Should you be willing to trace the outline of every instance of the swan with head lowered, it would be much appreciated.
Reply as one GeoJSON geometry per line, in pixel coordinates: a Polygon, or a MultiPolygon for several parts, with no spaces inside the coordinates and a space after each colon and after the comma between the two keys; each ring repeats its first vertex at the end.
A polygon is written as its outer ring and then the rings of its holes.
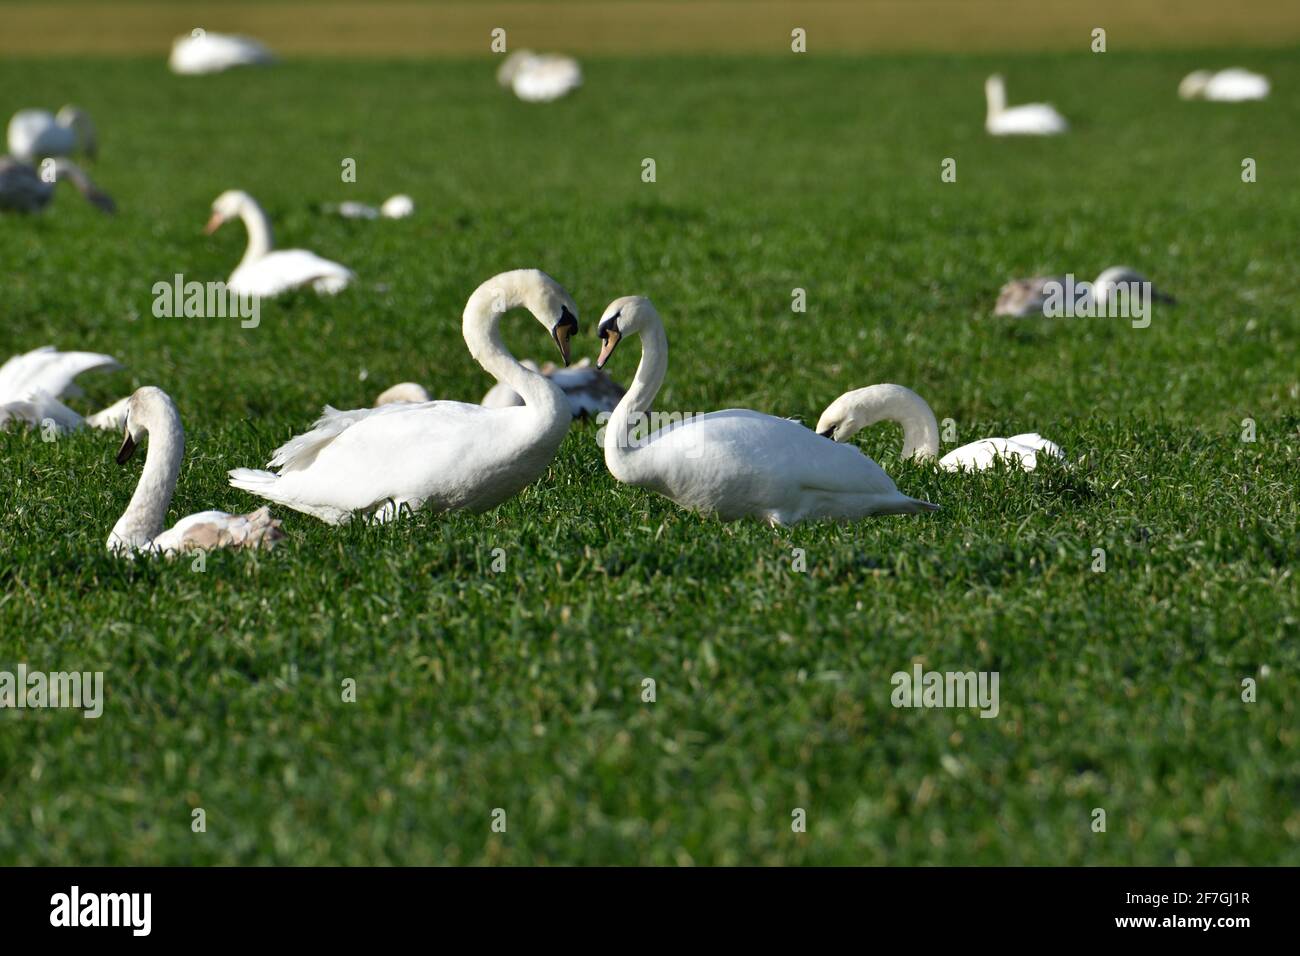
{"type": "Polygon", "coordinates": [[[262,297],[271,297],[293,289],[308,286],[318,293],[335,294],[343,290],[355,279],[355,275],[344,266],[305,250],[273,250],[273,240],[269,219],[258,204],[248,193],[238,190],[230,190],[217,197],[212,206],[212,214],[205,228],[207,234],[213,233],[227,220],[238,218],[244,223],[248,237],[248,244],[243,258],[226,283],[227,288],[239,294],[262,297]]]}
{"type": "Polygon", "coordinates": [[[545,473],[572,422],[569,402],[557,384],[522,365],[505,347],[498,327],[502,314],[513,308],[524,307],[547,329],[567,364],[570,353],[570,337],[578,331],[577,308],[563,287],[539,270],[515,270],[487,280],[470,296],[463,314],[462,332],[471,354],[485,370],[523,396],[524,406],[492,409],[454,401],[396,402],[373,408],[340,411],[327,406],[312,430],[277,448],[269,465],[279,472],[237,468],[230,472],[232,485],[335,525],[365,514],[387,521],[406,509],[485,511],[503,502],[545,473]]]}
{"type": "Polygon", "coordinates": [[[42,160],[42,170],[8,156],[0,156],[0,211],[32,213],[41,211],[52,201],[56,182],[70,182],[86,200],[104,212],[111,214],[116,211],[116,205],[110,196],[99,189],[85,172],[70,160],[63,158],[42,160]]]}
{"type": "Polygon", "coordinates": [[[147,434],[149,443],[145,464],[129,505],[115,525],[106,544],[109,551],[119,557],[134,558],[137,553],[171,556],[199,550],[208,551],[220,548],[245,549],[271,548],[283,536],[278,519],[272,519],[266,506],[243,516],[208,510],[184,517],[171,528],[164,531],[165,518],[175,489],[184,455],[185,437],[178,412],[169,396],[159,388],[148,386],[137,390],[127,401],[124,442],[116,457],[119,465],[127,462],[147,434]]]}
{"type": "MultiPolygon", "coordinates": [[[[838,442],[848,442],[859,430],[881,421],[895,422],[903,427],[903,447],[901,455],[904,459],[926,460],[937,457],[940,449],[938,423],[928,403],[911,389],[896,384],[878,384],[848,392],[836,399],[822,414],[816,427],[817,434],[838,442]]],[[[1005,438],[988,438],[961,446],[938,460],[939,467],[948,471],[985,470],[1001,459],[1028,472],[1036,468],[1039,454],[1063,459],[1060,447],[1035,433],[1027,433],[1005,438]]]]}
{"type": "Polygon", "coordinates": [[[1004,80],[1000,75],[994,74],[987,79],[985,86],[987,112],[986,117],[986,129],[989,134],[997,136],[1018,135],[1055,135],[1068,131],[1068,122],[1051,104],[1035,103],[1011,107],[1006,106],[1006,92],[1004,80]]]}
{"type": "Polygon", "coordinates": [[[778,526],[811,519],[851,520],[874,514],[898,514],[937,510],[938,506],[903,495],[879,466],[853,446],[830,443],[797,422],[745,409],[732,409],[684,418],[642,437],[637,431],[664,380],[667,366],[667,342],[661,318],[647,298],[636,296],[617,299],[606,309],[598,330],[603,345],[596,366],[603,367],[624,337],[640,335],[643,353],[633,383],[605,425],[604,450],[607,467],[618,481],[654,490],[685,508],[731,520],[753,516],[778,526]]]}

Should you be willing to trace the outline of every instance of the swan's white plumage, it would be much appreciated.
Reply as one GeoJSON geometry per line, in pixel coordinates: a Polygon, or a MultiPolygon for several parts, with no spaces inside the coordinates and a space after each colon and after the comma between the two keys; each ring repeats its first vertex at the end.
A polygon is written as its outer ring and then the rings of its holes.
{"type": "Polygon", "coordinates": [[[999,459],[1028,472],[1036,469],[1040,453],[1063,460],[1064,455],[1056,444],[1035,433],[1026,433],[1006,438],[988,438],[962,446],[939,459],[938,466],[948,471],[983,470],[993,467],[999,459]]]}
{"type": "Polygon", "coordinates": [[[753,516],[783,526],[811,519],[851,520],[874,514],[897,514],[936,510],[936,506],[901,494],[886,472],[854,446],[833,443],[796,422],[746,409],[732,409],[684,418],[641,436],[634,418],[648,412],[667,370],[667,343],[661,319],[647,298],[635,296],[615,300],[606,310],[599,329],[604,344],[598,366],[602,366],[623,336],[640,335],[644,352],[633,383],[605,426],[605,464],[618,481],[651,489],[686,508],[730,520],[753,516]]]}
{"type": "Polygon", "coordinates": [[[1000,75],[992,75],[986,82],[986,102],[987,106],[986,131],[994,136],[1019,135],[1055,135],[1068,131],[1068,122],[1052,105],[1041,103],[1028,104],[1012,107],[1006,105],[1005,83],[1000,75]]]}
{"type": "MultiPolygon", "coordinates": [[[[1026,317],[1043,314],[1049,298],[1049,284],[1057,284],[1064,289],[1068,280],[1063,276],[1039,276],[1008,281],[1000,290],[993,314],[1000,316],[1026,317]]],[[[1148,284],[1149,280],[1142,274],[1126,266],[1112,266],[1104,269],[1091,284],[1080,283],[1076,285],[1076,309],[1096,305],[1105,305],[1118,287],[1148,284]]],[[[1151,284],[1150,295],[1152,300],[1172,304],[1175,299],[1151,284]]]]}
{"type": "Polygon", "coordinates": [[[1201,99],[1220,102],[1240,102],[1266,99],[1271,89],[1268,79],[1262,75],[1240,68],[1230,68],[1216,72],[1205,70],[1194,71],[1183,78],[1179,86],[1179,95],[1184,99],[1201,99]]]}
{"type": "Polygon", "coordinates": [[[576,305],[556,282],[537,270],[516,270],[489,279],[472,294],[464,311],[463,334],[472,354],[489,373],[509,383],[527,402],[521,407],[490,409],[454,401],[399,402],[374,408],[341,411],[327,407],[312,429],[276,449],[269,466],[280,473],[251,469],[232,469],[230,484],[334,524],[362,513],[386,520],[406,508],[487,510],[510,497],[544,473],[569,427],[570,415],[563,393],[545,378],[521,366],[505,348],[497,328],[502,308],[525,307],[550,330],[566,356],[568,336],[576,329],[576,305]]]}
{"type": "MultiPolygon", "coordinates": [[[[0,424],[17,420],[35,426],[51,421],[61,430],[72,430],[83,425],[82,416],[59,400],[65,397],[77,397],[83,394],[75,379],[85,372],[117,370],[122,367],[113,357],[104,354],[88,352],[60,352],[52,346],[45,346],[10,358],[0,368],[0,424]]],[[[97,421],[92,427],[106,427],[98,424],[98,416],[90,416],[97,421]]]]}
{"type": "Polygon", "coordinates": [[[175,39],[169,59],[169,67],[173,73],[184,75],[198,75],[215,73],[241,66],[272,63],[276,58],[265,45],[252,38],[203,31],[196,35],[188,34],[175,39]]]}
{"type": "Polygon", "coordinates": [[[11,117],[7,129],[8,152],[19,161],[30,164],[46,157],[67,157],[80,150],[92,156],[96,153],[96,139],[94,126],[85,112],[71,105],[62,107],[57,115],[41,109],[26,109],[18,111],[11,117]]]}
{"type": "Polygon", "coordinates": [[[522,50],[509,54],[498,69],[497,76],[499,84],[512,90],[519,99],[528,102],[549,102],[561,98],[582,85],[582,71],[577,61],[570,57],[557,54],[538,54],[528,50],[522,50]]]}

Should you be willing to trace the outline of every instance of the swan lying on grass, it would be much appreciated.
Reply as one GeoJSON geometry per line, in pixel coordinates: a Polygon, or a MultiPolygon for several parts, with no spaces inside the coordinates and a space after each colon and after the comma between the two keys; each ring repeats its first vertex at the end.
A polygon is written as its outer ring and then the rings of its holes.
{"type": "Polygon", "coordinates": [[[186,517],[164,532],[164,523],[184,457],[185,438],[179,415],[170,397],[157,387],[145,386],[128,398],[124,441],[115,460],[124,465],[147,434],[149,446],[143,471],[127,508],[115,525],[106,544],[109,551],[120,557],[133,558],[137,552],[172,556],[186,552],[223,548],[240,549],[269,549],[284,536],[278,520],[272,518],[266,506],[244,516],[206,510],[186,517]]]}
{"type": "Polygon", "coordinates": [[[52,346],[46,346],[9,358],[0,369],[0,426],[16,420],[35,427],[51,421],[59,431],[70,431],[86,424],[99,428],[117,427],[112,417],[124,408],[125,399],[86,419],[59,400],[65,397],[78,397],[83,393],[74,380],[81,374],[92,371],[113,371],[122,367],[113,357],[104,354],[85,352],[60,352],[52,346]]]}
{"type": "Polygon", "coordinates": [[[343,290],[355,279],[355,275],[344,266],[305,250],[274,250],[270,222],[264,211],[249,194],[238,190],[230,190],[220,195],[212,204],[212,215],[205,228],[206,234],[212,234],[226,221],[237,217],[243,221],[248,235],[248,243],[244,256],[226,283],[228,289],[238,294],[262,297],[271,297],[293,289],[309,286],[318,293],[335,294],[343,290]]]}
{"type": "Polygon", "coordinates": [[[1186,100],[1199,99],[1221,102],[1239,102],[1266,99],[1270,91],[1270,83],[1266,77],[1241,68],[1230,68],[1216,72],[1205,70],[1195,71],[1184,77],[1179,86],[1179,96],[1186,100]]]}
{"type": "Polygon", "coordinates": [[[512,90],[519,99],[529,102],[551,102],[568,94],[582,85],[582,73],[578,62],[573,58],[558,54],[538,54],[528,50],[520,50],[508,55],[496,72],[499,85],[512,90]]]}
{"type": "Polygon", "coordinates": [[[169,59],[169,69],[177,75],[200,75],[221,72],[234,67],[273,63],[276,57],[260,42],[251,38],[197,30],[193,33],[181,36],[174,40],[169,59]]]}
{"type": "Polygon", "coordinates": [[[598,330],[603,344],[596,367],[603,367],[624,337],[641,336],[643,353],[633,383],[605,426],[604,445],[606,465],[617,481],[650,489],[691,510],[718,515],[724,521],[754,516],[780,526],[821,517],[848,521],[869,515],[912,513],[937,510],[937,506],[901,494],[886,473],[855,446],[830,443],[797,422],[745,409],[730,409],[681,419],[643,436],[635,431],[662,384],[667,370],[667,342],[661,318],[647,298],[636,296],[617,299],[606,309],[598,330]]]}
{"type": "Polygon", "coordinates": [[[1132,301],[1145,288],[1149,288],[1150,300],[1175,305],[1175,299],[1156,288],[1141,274],[1125,266],[1112,266],[1104,270],[1091,284],[1080,283],[1075,287],[1066,276],[1044,276],[1012,280],[1001,287],[993,315],[1002,316],[1025,317],[1044,314],[1055,287],[1059,287],[1058,296],[1071,289],[1076,289],[1072,312],[1076,314],[1096,314],[1099,308],[1108,305],[1122,287],[1132,301]]]}
{"type": "MultiPolygon", "coordinates": [[[[911,389],[896,384],[879,384],[844,393],[822,413],[816,428],[817,433],[836,442],[848,442],[859,430],[881,421],[895,422],[903,427],[903,447],[901,455],[904,459],[926,460],[937,457],[940,449],[938,423],[928,403],[911,389]]],[[[1058,458],[1064,457],[1059,447],[1036,433],[1026,433],[1006,438],[988,438],[961,446],[938,460],[939,467],[948,471],[985,470],[1001,459],[1028,472],[1035,470],[1039,453],[1058,458]]]]}
{"type": "Polygon", "coordinates": [[[1055,135],[1068,131],[1068,122],[1052,105],[1041,103],[1028,104],[1007,108],[1005,84],[1002,76],[995,74],[986,79],[985,89],[987,109],[986,120],[986,129],[989,134],[997,136],[1018,135],[1055,135]]]}
{"type": "Polygon", "coordinates": [[[524,397],[524,406],[492,409],[453,401],[399,402],[374,408],[342,411],[327,406],[311,431],[296,437],[275,451],[270,466],[280,473],[251,469],[231,470],[231,485],[336,525],[356,515],[371,515],[380,521],[396,517],[403,508],[483,511],[499,505],[545,473],[569,428],[571,416],[568,400],[556,384],[523,366],[505,347],[498,326],[504,311],[525,307],[548,331],[567,364],[571,337],[578,331],[577,308],[563,287],[538,270],[516,270],[490,278],[471,295],[463,313],[463,334],[471,354],[486,371],[524,397]]]}
{"type": "Polygon", "coordinates": [[[53,181],[47,181],[35,167],[3,155],[0,159],[0,210],[27,213],[42,211],[53,198],[56,182],[71,182],[86,200],[110,215],[116,211],[116,205],[110,196],[98,188],[84,171],[70,160],[63,158],[45,160],[50,166],[53,181]]]}
{"type": "Polygon", "coordinates": [[[384,201],[378,208],[356,201],[349,200],[336,204],[328,204],[323,207],[324,211],[337,214],[345,218],[374,220],[380,218],[397,219],[409,217],[414,212],[414,203],[410,196],[403,194],[395,194],[384,201]]]}
{"type": "Polygon", "coordinates": [[[89,116],[77,106],[65,105],[56,115],[40,109],[26,109],[16,112],[10,120],[7,129],[8,152],[19,161],[30,164],[47,157],[67,157],[79,151],[93,159],[97,154],[97,139],[95,127],[89,116]]]}

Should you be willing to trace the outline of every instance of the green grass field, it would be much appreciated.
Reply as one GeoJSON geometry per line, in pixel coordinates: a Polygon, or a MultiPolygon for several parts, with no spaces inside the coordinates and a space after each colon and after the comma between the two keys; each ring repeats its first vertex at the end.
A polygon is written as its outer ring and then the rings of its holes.
{"type": "MultiPolygon", "coordinates": [[[[259,503],[226,485],[226,468],[259,465],[325,405],[364,406],[393,381],[420,380],[439,396],[476,401],[490,383],[459,337],[464,299],[487,276],[535,265],[563,282],[583,310],[576,355],[596,355],[595,323],[612,297],[644,292],[663,312],[673,349],[661,410],[748,407],[811,421],[848,388],[889,380],[915,387],[966,441],[1036,429],[1062,444],[1078,467],[961,476],[898,461],[899,431],[879,426],[859,439],[906,492],[941,504],[939,514],[783,529],[702,519],[608,476],[591,426],[575,425],[547,478],[488,515],[421,515],[395,526],[334,528],[282,510],[288,540],[272,555],[212,554],[200,573],[188,561],[117,563],[103,547],[139,476],[139,460],[117,467],[115,435],[0,433],[0,669],[104,670],[107,702],[99,721],[68,711],[0,711],[0,863],[1300,864],[1298,373],[1300,62],[1293,50],[1137,54],[589,59],[582,92],[549,108],[523,105],[494,86],[491,62],[291,61],[271,70],[183,81],[154,59],[0,62],[0,111],[77,101],[99,120],[103,156],[91,171],[122,207],[110,220],[65,190],[45,216],[0,221],[1,357],[48,343],[116,354],[127,371],[85,378],[84,412],[148,383],[176,398],[190,442],[171,516],[259,503]],[[261,199],[284,247],[303,246],[353,267],[360,282],[334,301],[303,294],[263,305],[261,325],[152,317],[155,281],[224,279],[243,253],[242,228],[201,236],[212,198],[235,186],[261,199]],[[1113,262],[1134,265],[1181,299],[1140,331],[1119,319],[1006,320],[989,316],[1002,281],[1047,270],[1090,277],[1113,262]],[[923,667],[1000,672],[1001,714],[892,708],[890,674],[923,667]],[[1004,71],[1013,101],[1052,100],[1074,123],[1069,135],[1045,142],[992,140],[983,133],[982,79],[1004,71]],[[1174,90],[1188,69],[1241,63],[1271,76],[1276,94],[1262,105],[1184,104],[1174,90]],[[402,192],[418,202],[411,220],[359,224],[317,214],[314,204],[402,192]],[[339,181],[344,157],[357,159],[358,183],[339,181]],[[791,313],[793,288],[807,289],[808,313],[791,313]],[[958,182],[940,182],[943,158],[957,159],[958,182]],[[1242,679],[1258,680],[1258,701],[1242,703],[1242,679]],[[643,158],[657,160],[657,183],[641,182],[643,158]],[[1241,182],[1244,157],[1258,162],[1258,182],[1241,182]],[[791,832],[793,809],[807,811],[807,833],[791,832]],[[657,702],[641,702],[642,679],[656,680],[657,702]],[[1107,832],[1092,832],[1093,808],[1107,810],[1107,832]],[[357,703],[340,701],[345,678],[357,681],[357,703]],[[507,832],[490,830],[495,807],[507,811],[507,832]]],[[[517,354],[553,359],[551,342],[522,313],[505,331],[517,354]]],[[[629,382],[638,347],[626,344],[610,369],[629,382]]]]}

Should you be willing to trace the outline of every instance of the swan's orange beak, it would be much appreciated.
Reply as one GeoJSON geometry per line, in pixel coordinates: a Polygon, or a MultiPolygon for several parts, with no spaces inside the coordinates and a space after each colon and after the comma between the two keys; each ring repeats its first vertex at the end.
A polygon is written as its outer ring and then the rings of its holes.
{"type": "Polygon", "coordinates": [[[621,333],[615,329],[607,329],[602,337],[602,347],[597,360],[596,365],[597,369],[602,369],[614,351],[621,339],[621,333]]]}
{"type": "Polygon", "coordinates": [[[223,216],[219,213],[213,212],[203,230],[205,235],[210,235],[216,231],[225,221],[223,216]]]}

